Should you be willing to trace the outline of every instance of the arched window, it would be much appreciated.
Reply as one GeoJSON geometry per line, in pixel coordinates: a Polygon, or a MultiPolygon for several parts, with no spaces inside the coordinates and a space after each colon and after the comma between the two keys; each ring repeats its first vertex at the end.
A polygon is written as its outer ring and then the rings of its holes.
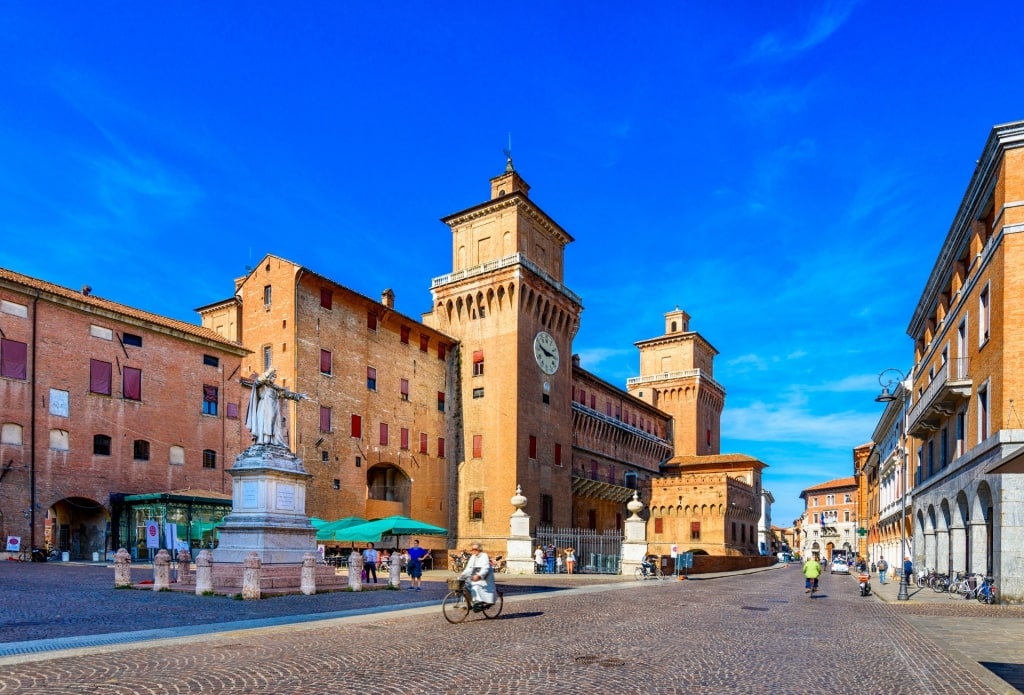
{"type": "Polygon", "coordinates": [[[94,435],[93,448],[93,455],[109,456],[111,452],[111,437],[106,435],[99,434],[94,435]]]}
{"type": "Polygon", "coordinates": [[[471,501],[471,520],[482,520],[483,512],[483,500],[481,496],[474,496],[471,501]]]}
{"type": "Polygon", "coordinates": [[[21,425],[16,423],[4,423],[0,429],[0,444],[4,444],[19,445],[23,444],[23,429],[21,425]]]}

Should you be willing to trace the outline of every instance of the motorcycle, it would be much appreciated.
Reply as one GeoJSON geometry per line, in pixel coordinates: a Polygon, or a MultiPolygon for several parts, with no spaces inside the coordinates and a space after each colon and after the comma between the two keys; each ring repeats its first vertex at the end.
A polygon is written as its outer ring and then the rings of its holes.
{"type": "Polygon", "coordinates": [[[871,588],[869,580],[869,574],[863,572],[858,576],[859,584],[859,588],[860,596],[869,596],[871,593],[871,588]]]}

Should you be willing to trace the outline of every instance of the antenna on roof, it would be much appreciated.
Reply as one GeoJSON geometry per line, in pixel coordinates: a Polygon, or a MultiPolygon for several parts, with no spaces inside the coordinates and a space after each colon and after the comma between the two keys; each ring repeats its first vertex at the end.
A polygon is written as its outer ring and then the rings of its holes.
{"type": "Polygon", "coordinates": [[[508,147],[505,149],[503,151],[507,159],[506,169],[506,173],[515,171],[514,170],[512,155],[512,151],[511,134],[509,131],[508,138],[508,147]]]}

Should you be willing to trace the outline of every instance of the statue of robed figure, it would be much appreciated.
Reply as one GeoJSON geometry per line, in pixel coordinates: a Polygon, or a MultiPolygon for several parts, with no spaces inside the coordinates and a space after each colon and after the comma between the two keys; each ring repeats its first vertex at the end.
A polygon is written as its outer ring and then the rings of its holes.
{"type": "Polygon", "coordinates": [[[281,398],[297,401],[310,399],[306,394],[293,392],[274,383],[276,376],[276,368],[271,368],[260,375],[253,375],[253,381],[245,423],[251,433],[253,444],[261,444],[288,447],[284,439],[281,415],[281,398]]]}

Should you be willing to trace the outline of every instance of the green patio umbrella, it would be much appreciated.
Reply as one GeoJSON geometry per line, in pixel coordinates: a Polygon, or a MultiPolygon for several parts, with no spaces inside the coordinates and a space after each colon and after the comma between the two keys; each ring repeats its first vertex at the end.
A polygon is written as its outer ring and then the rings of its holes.
{"type": "Polygon", "coordinates": [[[326,520],[315,517],[310,517],[309,519],[310,523],[313,527],[318,529],[329,522],[326,520]]]}
{"type": "Polygon", "coordinates": [[[334,541],[345,541],[349,540],[344,534],[344,530],[352,526],[365,524],[366,520],[360,517],[355,516],[351,516],[329,522],[325,522],[317,528],[316,540],[329,542],[334,541]]]}
{"type": "Polygon", "coordinates": [[[447,529],[399,515],[367,522],[341,529],[336,533],[336,540],[342,541],[368,543],[379,543],[383,537],[390,536],[435,535],[447,535],[447,529]]]}

